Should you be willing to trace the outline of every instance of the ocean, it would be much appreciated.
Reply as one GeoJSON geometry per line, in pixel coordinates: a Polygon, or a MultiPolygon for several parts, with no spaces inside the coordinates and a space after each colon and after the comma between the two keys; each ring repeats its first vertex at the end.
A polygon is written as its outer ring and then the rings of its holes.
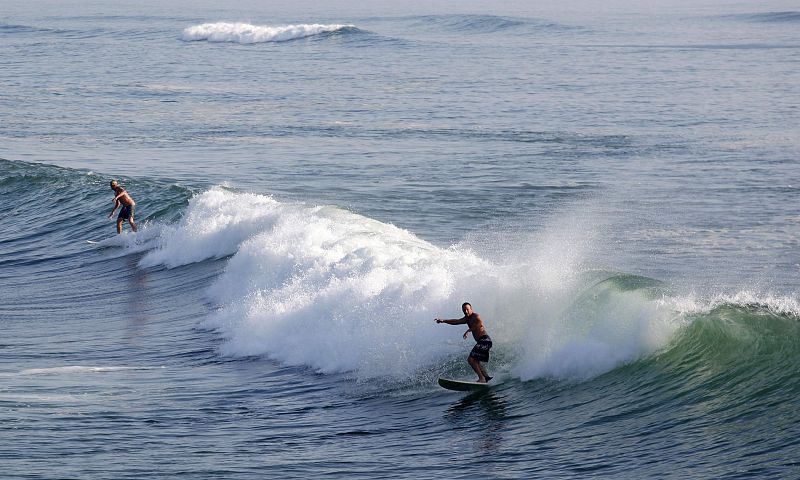
{"type": "Polygon", "coordinates": [[[428,478],[800,478],[800,11],[793,1],[509,2],[292,1],[193,2],[5,0],[0,7],[0,459],[3,478],[428,478]],[[473,340],[463,340],[464,327],[435,324],[434,318],[459,318],[461,302],[471,302],[495,343],[486,369],[495,377],[487,391],[468,394],[440,389],[436,378],[475,379],[466,361],[473,340]],[[135,200],[138,231],[115,235],[111,181],[116,178],[135,200]]]}

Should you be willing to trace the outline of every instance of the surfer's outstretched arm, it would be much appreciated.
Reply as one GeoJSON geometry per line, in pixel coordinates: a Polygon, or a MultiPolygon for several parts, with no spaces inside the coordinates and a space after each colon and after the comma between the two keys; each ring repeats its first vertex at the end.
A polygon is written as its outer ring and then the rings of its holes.
{"type": "Polygon", "coordinates": [[[437,323],[444,323],[452,325],[466,324],[467,322],[467,318],[465,315],[465,317],[458,319],[444,319],[436,318],[435,321],[437,323]]]}

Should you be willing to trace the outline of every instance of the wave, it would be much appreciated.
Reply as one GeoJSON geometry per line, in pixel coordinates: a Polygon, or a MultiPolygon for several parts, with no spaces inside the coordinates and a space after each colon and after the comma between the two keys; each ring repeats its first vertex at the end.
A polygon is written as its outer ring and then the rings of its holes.
{"type": "Polygon", "coordinates": [[[687,317],[688,322],[678,333],[668,348],[618,372],[630,383],[646,377],[650,382],[657,381],[657,390],[647,389],[659,398],[658,402],[677,400],[683,405],[709,404],[706,414],[727,418],[727,422],[748,421],[756,411],[771,412],[774,405],[795,402],[800,390],[800,382],[796,374],[800,366],[800,311],[797,307],[797,300],[789,297],[755,296],[747,291],[728,297],[727,301],[718,298],[705,302],[702,308],[687,317]]]}
{"type": "MultiPolygon", "coordinates": [[[[192,197],[182,221],[163,229],[159,247],[142,258],[143,266],[165,265],[173,268],[213,258],[229,257],[223,272],[206,293],[218,307],[201,325],[224,337],[220,353],[232,357],[264,356],[286,365],[309,367],[321,373],[348,372],[360,379],[383,377],[406,380],[445,367],[457,374],[469,375],[464,358],[471,344],[460,339],[461,330],[434,324],[433,317],[458,317],[460,303],[469,300],[484,317],[496,346],[490,368],[523,381],[544,378],[581,382],[686,351],[702,327],[731,309],[753,316],[744,319],[754,325],[764,316],[779,318],[790,326],[797,323],[800,307],[794,298],[744,292],[702,299],[676,294],[667,285],[646,277],[587,268],[593,247],[583,224],[568,219],[531,239],[531,248],[519,247],[490,262],[465,245],[438,247],[403,229],[334,207],[283,203],[269,196],[233,192],[217,187],[192,197]]],[[[742,326],[735,323],[726,327],[735,330],[742,326]]],[[[717,348],[713,342],[704,348],[717,348]]]]}
{"type": "Polygon", "coordinates": [[[163,226],[158,248],[143,256],[141,266],[165,265],[170,268],[230,256],[224,271],[208,291],[209,298],[220,307],[202,325],[223,335],[222,355],[237,357],[264,355],[284,364],[307,366],[324,373],[351,372],[360,378],[388,377],[407,378],[463,356],[470,345],[459,340],[461,333],[433,324],[436,316],[460,317],[459,305],[469,300],[485,317],[497,344],[502,366],[522,380],[545,376],[560,378],[590,378],[664,347],[681,323],[676,311],[651,291],[653,286],[622,288],[637,281],[605,272],[584,272],[576,266],[587,253],[586,248],[565,241],[566,231],[539,240],[534,253],[521,252],[504,262],[490,262],[461,244],[443,248],[422,240],[410,232],[336,207],[282,203],[268,196],[233,192],[217,187],[192,198],[182,219],[173,226],[163,226]]]}
{"type": "Polygon", "coordinates": [[[246,44],[287,41],[320,35],[358,30],[354,25],[331,24],[327,25],[319,24],[305,24],[277,26],[254,25],[245,23],[216,22],[218,23],[209,23],[188,27],[182,31],[181,39],[186,41],[228,42],[246,44]]]}
{"type": "Polygon", "coordinates": [[[416,28],[432,28],[436,30],[447,30],[460,33],[485,34],[504,32],[514,32],[547,31],[551,32],[576,29],[569,26],[546,20],[526,18],[520,18],[490,15],[462,14],[454,14],[452,15],[430,15],[409,17],[405,19],[412,22],[412,26],[416,28]]]}
{"type": "MultiPolygon", "coordinates": [[[[492,235],[444,248],[425,241],[406,230],[332,206],[318,206],[282,202],[270,196],[236,192],[218,186],[192,195],[190,189],[132,178],[127,183],[170,208],[153,218],[153,225],[134,235],[113,236],[108,241],[124,254],[135,253],[141,267],[179,268],[211,259],[224,258],[224,272],[215,266],[206,297],[216,306],[200,326],[218,332],[224,340],[219,351],[225,357],[265,356],[287,365],[305,366],[324,373],[347,372],[360,379],[387,377],[405,381],[438,372],[469,376],[464,358],[471,344],[461,340],[461,329],[434,324],[433,317],[458,317],[460,303],[469,300],[485,319],[495,345],[490,370],[524,381],[545,378],[583,382],[607,375],[635,375],[639,371],[681,371],[684,376],[696,375],[719,363],[773,372],[770,361],[784,369],[800,367],[800,349],[795,343],[800,323],[800,303],[795,297],[743,291],[730,295],[680,296],[664,283],[635,275],[592,269],[593,236],[584,223],[561,214],[549,227],[487,258],[478,251],[496,251],[492,235]]],[[[92,173],[36,164],[0,161],[0,213],[8,219],[0,239],[5,251],[0,259],[10,275],[34,261],[85,263],[85,235],[94,227],[110,235],[111,227],[102,215],[74,215],[75,225],[47,231],[48,216],[26,207],[36,199],[77,199],[67,205],[76,211],[106,210],[106,179],[92,173]]],[[[176,289],[188,288],[177,280],[186,272],[175,272],[176,289]]]]}
{"type": "Polygon", "coordinates": [[[5,33],[34,33],[43,31],[43,29],[35,27],[23,25],[12,24],[0,23],[0,34],[5,33]]]}
{"type": "Polygon", "coordinates": [[[796,23],[800,22],[800,12],[796,11],[783,11],[779,12],[770,12],[750,14],[743,14],[729,15],[722,17],[725,18],[756,23],[796,23]]]}
{"type": "Polygon", "coordinates": [[[524,20],[498,16],[486,15],[433,15],[429,16],[414,17],[418,24],[431,25],[458,31],[464,31],[490,33],[519,27],[526,24],[524,20]]]}
{"type": "Polygon", "coordinates": [[[0,35],[5,34],[27,34],[31,33],[36,34],[63,34],[74,33],[73,30],[58,29],[34,26],[15,24],[11,24],[0,22],[0,35]]]}
{"type": "Polygon", "coordinates": [[[136,212],[140,230],[137,235],[114,235],[114,225],[106,216],[112,207],[108,182],[111,177],[100,175],[90,171],[63,168],[51,165],[0,159],[0,217],[4,217],[4,228],[0,230],[0,265],[23,267],[39,263],[82,262],[77,256],[87,249],[86,240],[107,239],[100,242],[100,247],[122,247],[116,254],[121,255],[151,250],[160,236],[162,227],[176,221],[193,193],[192,189],[167,181],[152,181],[145,179],[123,178],[119,180],[130,189],[141,206],[136,212]],[[50,205],[67,212],[85,212],[62,216],[58,223],[53,221],[53,210],[45,208],[31,208],[31,205],[50,205]]]}

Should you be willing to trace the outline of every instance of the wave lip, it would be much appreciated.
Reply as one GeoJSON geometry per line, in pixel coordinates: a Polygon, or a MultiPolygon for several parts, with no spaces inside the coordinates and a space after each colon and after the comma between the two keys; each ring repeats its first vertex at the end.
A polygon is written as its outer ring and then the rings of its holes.
{"type": "Polygon", "coordinates": [[[334,24],[304,24],[277,26],[255,25],[243,23],[216,22],[218,23],[206,23],[185,28],[182,33],[181,40],[188,41],[229,42],[233,43],[248,44],[287,41],[356,28],[352,25],[334,24]]]}

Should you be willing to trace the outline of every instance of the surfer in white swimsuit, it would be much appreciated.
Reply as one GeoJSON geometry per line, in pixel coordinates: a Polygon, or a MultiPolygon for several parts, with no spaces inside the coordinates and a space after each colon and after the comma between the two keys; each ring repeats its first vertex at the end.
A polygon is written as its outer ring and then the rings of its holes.
{"type": "Polygon", "coordinates": [[[478,383],[486,383],[493,378],[487,374],[484,367],[481,362],[489,362],[489,351],[492,346],[492,342],[484,326],[480,315],[473,311],[470,303],[466,302],[462,306],[462,310],[465,316],[459,319],[444,319],[436,318],[434,322],[454,325],[467,324],[469,329],[462,335],[465,340],[470,332],[471,332],[476,343],[469,355],[467,361],[479,377],[478,383]]]}

